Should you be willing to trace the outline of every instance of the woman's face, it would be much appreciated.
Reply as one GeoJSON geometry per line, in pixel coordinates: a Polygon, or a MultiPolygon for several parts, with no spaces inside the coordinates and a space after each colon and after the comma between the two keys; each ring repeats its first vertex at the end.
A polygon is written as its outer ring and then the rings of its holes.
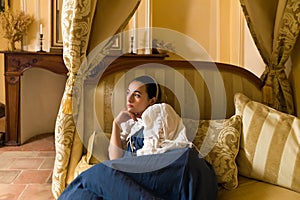
{"type": "Polygon", "coordinates": [[[134,81],[130,83],[127,90],[127,109],[128,111],[136,114],[136,115],[140,117],[144,110],[150,105],[154,104],[155,102],[155,97],[151,99],[149,99],[147,92],[146,87],[143,83],[136,81],[134,81]]]}

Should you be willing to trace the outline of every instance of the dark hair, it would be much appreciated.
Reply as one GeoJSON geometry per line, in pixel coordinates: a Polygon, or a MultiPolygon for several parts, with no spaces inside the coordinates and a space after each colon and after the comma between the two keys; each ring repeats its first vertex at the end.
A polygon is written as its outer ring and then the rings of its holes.
{"type": "Polygon", "coordinates": [[[141,76],[136,78],[132,81],[137,81],[142,83],[145,84],[146,88],[146,91],[148,95],[149,99],[156,97],[156,99],[157,103],[160,99],[160,87],[159,85],[152,77],[148,76],[141,76]]]}

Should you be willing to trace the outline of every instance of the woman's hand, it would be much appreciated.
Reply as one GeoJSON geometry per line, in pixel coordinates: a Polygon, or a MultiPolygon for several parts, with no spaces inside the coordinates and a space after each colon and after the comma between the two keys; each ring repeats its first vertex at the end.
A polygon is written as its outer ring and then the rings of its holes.
{"type": "Polygon", "coordinates": [[[141,117],[139,116],[141,115],[137,113],[133,113],[126,110],[122,110],[117,116],[114,120],[114,124],[115,122],[118,126],[119,125],[124,122],[128,121],[130,119],[134,119],[132,120],[137,121],[137,118],[141,117]]]}

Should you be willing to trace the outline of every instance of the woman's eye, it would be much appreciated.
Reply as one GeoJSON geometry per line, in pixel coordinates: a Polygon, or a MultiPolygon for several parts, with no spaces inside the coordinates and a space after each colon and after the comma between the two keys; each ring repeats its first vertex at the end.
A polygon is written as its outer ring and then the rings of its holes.
{"type": "Polygon", "coordinates": [[[136,93],[133,95],[138,98],[142,97],[141,96],[140,94],[136,93]]]}

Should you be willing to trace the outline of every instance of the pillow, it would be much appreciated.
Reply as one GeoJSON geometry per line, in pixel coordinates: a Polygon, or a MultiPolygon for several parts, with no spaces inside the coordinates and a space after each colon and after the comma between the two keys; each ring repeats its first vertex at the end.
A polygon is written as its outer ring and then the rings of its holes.
{"type": "Polygon", "coordinates": [[[94,165],[98,163],[103,162],[109,159],[108,156],[108,148],[109,140],[111,133],[97,132],[94,131],[89,138],[88,143],[87,149],[87,153],[80,158],[82,159],[78,162],[74,171],[74,179],[81,173],[94,165]]]}
{"type": "Polygon", "coordinates": [[[96,164],[100,162],[103,162],[109,159],[108,156],[108,149],[110,137],[110,133],[98,132],[93,132],[93,133],[90,137],[88,142],[87,155],[86,160],[88,164],[96,164]]]}
{"type": "Polygon", "coordinates": [[[217,177],[218,183],[222,185],[225,188],[230,190],[236,188],[238,185],[238,169],[235,160],[239,150],[239,146],[241,126],[241,120],[240,116],[235,115],[228,119],[218,120],[206,120],[194,121],[185,119],[184,122],[188,133],[195,133],[195,124],[197,125],[195,138],[193,140],[194,145],[199,149],[201,154],[205,156],[204,158],[213,166],[217,177]]]}
{"type": "Polygon", "coordinates": [[[239,172],[241,175],[281,186],[300,192],[300,120],[294,116],[280,112],[263,104],[253,101],[246,96],[238,92],[235,96],[235,104],[236,114],[241,116],[243,125],[241,137],[240,151],[237,157],[237,161],[239,172]]]}

